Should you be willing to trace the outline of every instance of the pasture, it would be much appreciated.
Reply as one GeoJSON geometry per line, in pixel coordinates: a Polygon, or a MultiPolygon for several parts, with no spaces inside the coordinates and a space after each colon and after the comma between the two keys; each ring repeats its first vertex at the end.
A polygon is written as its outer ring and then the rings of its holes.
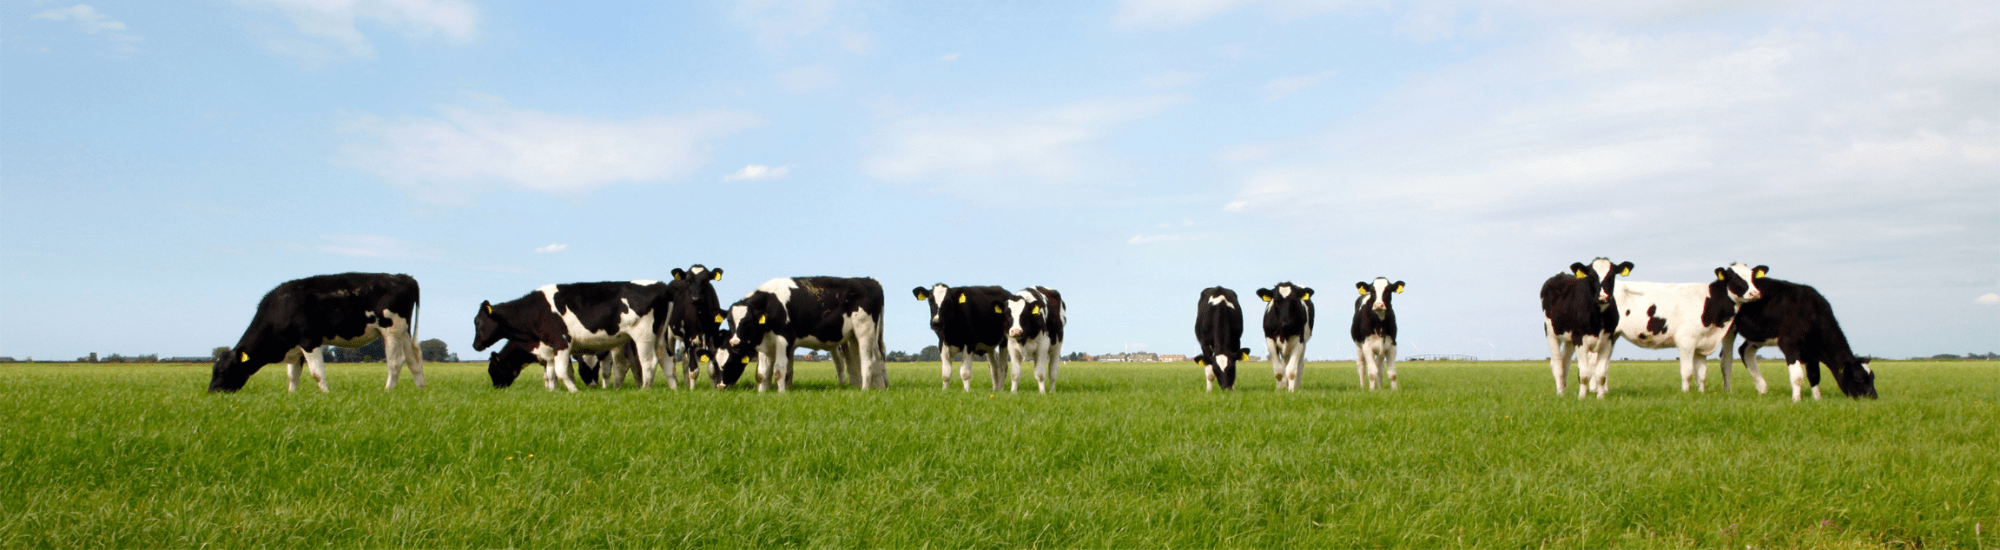
{"type": "Polygon", "coordinates": [[[1106,547],[1995,547],[2000,537],[2000,368],[1989,362],[1877,362],[1880,401],[1837,399],[1793,404],[1780,361],[1767,364],[1773,393],[1758,397],[1741,374],[1735,393],[1681,394],[1672,362],[1614,362],[1608,400],[1555,396],[1546,362],[1401,363],[1402,392],[1357,390],[1351,362],[1309,364],[1299,394],[1275,393],[1266,362],[1249,364],[1234,393],[1206,393],[1192,364],[1068,363],[1058,395],[940,391],[936,363],[893,363],[887,392],[836,391],[828,363],[801,364],[798,390],[782,396],[741,390],[544,392],[534,366],[512,390],[488,388],[483,364],[432,364],[428,389],[381,390],[382,365],[332,365],[333,394],[285,393],[282,366],[262,370],[238,395],[207,395],[208,366],[0,365],[0,546],[9,547],[1106,547]]]}

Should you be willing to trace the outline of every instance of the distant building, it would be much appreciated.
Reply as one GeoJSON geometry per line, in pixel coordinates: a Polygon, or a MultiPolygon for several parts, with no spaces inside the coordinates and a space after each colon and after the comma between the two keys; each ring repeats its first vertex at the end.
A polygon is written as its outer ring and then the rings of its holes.
{"type": "Polygon", "coordinates": [[[1188,357],[1182,354],[1170,354],[1168,355],[1162,355],[1158,356],[1158,360],[1162,362],[1184,362],[1188,361],[1188,357]]]}

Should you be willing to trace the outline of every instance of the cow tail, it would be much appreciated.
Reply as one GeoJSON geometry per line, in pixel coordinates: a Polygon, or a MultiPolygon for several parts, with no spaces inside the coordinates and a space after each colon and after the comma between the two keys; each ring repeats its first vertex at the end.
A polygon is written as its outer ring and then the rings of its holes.
{"type": "Polygon", "coordinates": [[[411,344],[417,348],[416,353],[412,360],[420,369],[423,361],[422,354],[421,340],[419,336],[418,326],[420,317],[420,298],[413,302],[413,308],[410,321],[411,344]]]}

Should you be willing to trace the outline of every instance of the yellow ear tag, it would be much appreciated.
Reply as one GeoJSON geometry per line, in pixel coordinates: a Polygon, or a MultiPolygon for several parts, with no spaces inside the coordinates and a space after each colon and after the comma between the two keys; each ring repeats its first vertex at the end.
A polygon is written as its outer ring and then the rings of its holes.
{"type": "Polygon", "coordinates": [[[1034,314],[1039,315],[1041,311],[1040,306],[1038,305],[1031,308],[1030,314],[1034,314]]]}
{"type": "Polygon", "coordinates": [[[967,302],[967,298],[965,295],[961,294],[958,299],[956,303],[965,303],[967,302]]]}
{"type": "Polygon", "coordinates": [[[758,322],[758,324],[765,324],[767,320],[767,315],[760,315],[758,322]]]}
{"type": "Polygon", "coordinates": [[[1244,360],[1245,361],[1249,360],[1250,355],[1246,352],[1243,352],[1240,360],[1244,360]]]}
{"type": "Polygon", "coordinates": [[[1718,272],[1717,275],[1718,280],[1721,281],[1726,280],[1725,274],[1718,272]]]}
{"type": "Polygon", "coordinates": [[[1753,271],[1753,278],[1760,279],[1766,277],[1766,272],[1762,271],[1753,271]]]}
{"type": "Polygon", "coordinates": [[[1312,295],[1309,291],[1308,293],[1303,294],[1302,299],[1304,301],[1309,301],[1312,295]]]}
{"type": "Polygon", "coordinates": [[[493,314],[494,310],[492,306],[490,304],[485,307],[486,314],[493,314]]]}
{"type": "Polygon", "coordinates": [[[1578,270],[1574,273],[1576,273],[1576,279],[1583,279],[1587,278],[1586,274],[1582,270],[1578,270]]]}
{"type": "Polygon", "coordinates": [[[722,273],[720,271],[716,271],[713,277],[712,281],[720,281],[722,277],[722,273]]]}
{"type": "Polygon", "coordinates": [[[1400,294],[1404,292],[1404,285],[1399,285],[1396,286],[1395,292],[1400,294]]]}
{"type": "Polygon", "coordinates": [[[714,323],[721,323],[725,322],[725,317],[721,314],[716,314],[714,323]]]}
{"type": "Polygon", "coordinates": [[[1620,273],[1621,276],[1629,276],[1631,272],[1631,268],[1623,268],[1620,273]]]}
{"type": "Polygon", "coordinates": [[[240,356],[240,362],[246,362],[250,360],[246,352],[242,352],[240,356]]]}
{"type": "Polygon", "coordinates": [[[673,275],[674,280],[679,281],[677,280],[681,280],[682,276],[682,275],[677,273],[673,275]]]}
{"type": "Polygon", "coordinates": [[[999,313],[1003,313],[1002,307],[998,305],[994,305],[994,311],[996,314],[999,313]]]}
{"type": "Polygon", "coordinates": [[[1267,295],[1263,295],[1259,297],[1264,301],[1269,303],[1272,299],[1267,295]]]}
{"type": "Polygon", "coordinates": [[[1367,289],[1363,288],[1357,287],[1357,290],[1358,294],[1362,295],[1366,295],[1367,293],[1367,289]]]}

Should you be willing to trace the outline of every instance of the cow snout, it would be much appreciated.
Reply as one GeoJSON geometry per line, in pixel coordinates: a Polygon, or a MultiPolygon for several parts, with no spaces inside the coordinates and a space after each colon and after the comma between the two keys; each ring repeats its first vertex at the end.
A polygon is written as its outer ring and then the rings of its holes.
{"type": "Polygon", "coordinates": [[[732,336],[729,341],[730,346],[736,346],[740,345],[740,338],[732,336]]]}
{"type": "Polygon", "coordinates": [[[1378,301],[1373,304],[1372,309],[1379,311],[1387,309],[1386,305],[1379,301],[1378,301]]]}
{"type": "Polygon", "coordinates": [[[1010,328],[1007,334],[1011,337],[1019,337],[1023,331],[1019,328],[1010,328]]]}
{"type": "Polygon", "coordinates": [[[1746,301],[1753,301],[1761,299],[1761,293],[1759,290],[1752,288],[1744,296],[1746,301]]]}

